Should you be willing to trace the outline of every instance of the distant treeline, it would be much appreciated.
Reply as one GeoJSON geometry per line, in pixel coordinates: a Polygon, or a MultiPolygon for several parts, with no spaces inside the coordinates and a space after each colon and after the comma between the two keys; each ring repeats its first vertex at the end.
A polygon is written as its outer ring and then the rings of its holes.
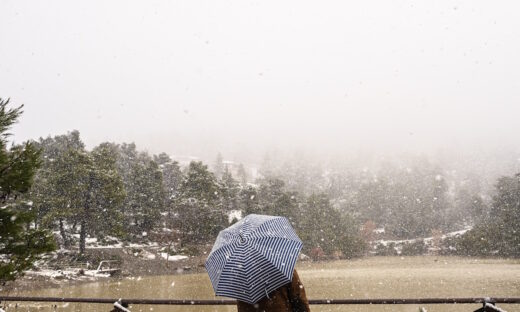
{"type": "MultiPolygon", "coordinates": [[[[8,109],[8,101],[0,100],[0,282],[13,279],[43,254],[55,248],[49,232],[59,233],[58,244],[66,248],[78,246],[80,255],[84,253],[88,236],[107,243],[114,237],[125,242],[149,240],[162,243],[178,251],[196,253],[210,248],[218,232],[236,220],[229,220],[236,212],[280,215],[288,218],[304,242],[304,252],[312,256],[356,257],[365,254],[376,233],[386,239],[406,239],[433,236],[470,226],[474,228],[460,237],[446,240],[444,250],[458,255],[520,257],[520,174],[498,179],[494,193],[482,193],[475,179],[457,180],[425,159],[419,158],[406,165],[384,164],[376,171],[347,168],[323,169],[315,164],[298,161],[275,164],[267,158],[260,170],[260,178],[249,184],[245,168],[241,165],[231,172],[219,154],[211,170],[203,162],[192,162],[183,167],[164,153],[153,155],[137,150],[135,144],[102,143],[91,150],[86,149],[78,131],[8,147],[8,131],[22,113],[21,107],[8,109]]],[[[403,247],[403,252],[409,254],[425,252],[424,246],[416,244],[403,247]]]]}
{"type": "MultiPolygon", "coordinates": [[[[469,185],[454,185],[442,170],[422,158],[405,167],[386,164],[375,173],[366,170],[351,171],[319,171],[309,165],[295,163],[276,168],[265,163],[260,170],[261,179],[249,184],[242,165],[234,177],[219,154],[211,169],[201,162],[192,162],[183,168],[166,154],[153,155],[137,150],[135,144],[103,143],[87,152],[77,130],[67,134],[41,139],[34,144],[42,150],[42,164],[36,175],[33,187],[28,195],[37,214],[36,225],[59,230],[64,246],[71,245],[71,233],[80,233],[79,249],[84,252],[86,235],[102,239],[108,236],[115,236],[128,241],[160,237],[181,248],[191,248],[211,243],[219,231],[229,225],[229,214],[233,211],[240,211],[244,214],[254,213],[280,215],[289,218],[305,243],[305,253],[318,249],[327,255],[351,257],[363,254],[372,238],[370,231],[384,228],[385,238],[406,239],[429,236],[470,226],[476,228],[454,244],[458,253],[482,255],[496,253],[513,256],[515,252],[499,247],[512,242],[510,238],[495,234],[488,239],[475,242],[470,237],[481,235],[488,226],[493,226],[498,233],[507,232],[503,224],[496,223],[502,211],[513,205],[500,195],[507,183],[509,190],[516,178],[501,178],[497,187],[497,195],[486,203],[487,196],[469,185]]],[[[512,227],[519,224],[517,218],[503,218],[512,227]]]]}

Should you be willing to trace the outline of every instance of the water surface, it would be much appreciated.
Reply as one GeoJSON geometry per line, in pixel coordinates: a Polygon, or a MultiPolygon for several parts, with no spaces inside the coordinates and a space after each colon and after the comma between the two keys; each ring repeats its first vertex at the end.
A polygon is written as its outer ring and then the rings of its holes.
{"type": "MultiPolygon", "coordinates": [[[[350,261],[338,261],[315,263],[299,263],[297,267],[309,299],[372,298],[430,298],[453,297],[520,297],[520,260],[490,260],[444,257],[373,257],[350,261]]],[[[107,280],[86,284],[55,289],[40,289],[28,292],[18,293],[18,295],[76,297],[174,299],[216,299],[207,274],[192,274],[144,277],[126,277],[119,280],[107,280]]],[[[419,311],[420,305],[352,305],[348,306],[330,305],[312,305],[312,311],[358,311],[362,312],[377,311],[419,311]]],[[[54,307],[48,303],[20,303],[18,311],[110,311],[111,305],[73,304],[58,304],[54,307]]],[[[237,311],[235,306],[156,306],[134,305],[130,311],[237,311]]],[[[471,305],[422,305],[429,311],[473,311],[480,307],[479,303],[471,305]]],[[[499,305],[507,311],[520,311],[520,305],[499,305]]],[[[11,308],[6,311],[15,310],[11,308]]]]}

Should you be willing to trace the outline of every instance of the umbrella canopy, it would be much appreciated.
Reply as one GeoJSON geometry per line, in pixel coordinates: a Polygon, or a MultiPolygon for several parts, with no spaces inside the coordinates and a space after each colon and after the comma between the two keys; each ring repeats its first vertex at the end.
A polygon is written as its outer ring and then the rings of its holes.
{"type": "Polygon", "coordinates": [[[205,265],[216,295],[229,297],[254,304],[274,290],[290,282],[292,278],[294,267],[303,244],[294,231],[289,221],[283,217],[251,214],[219,233],[213,248],[206,261],[205,265]]]}

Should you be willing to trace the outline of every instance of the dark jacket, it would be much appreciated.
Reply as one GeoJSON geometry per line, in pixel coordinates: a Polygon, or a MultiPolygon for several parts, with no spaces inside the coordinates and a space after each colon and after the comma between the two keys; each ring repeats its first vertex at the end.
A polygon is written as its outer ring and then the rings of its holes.
{"type": "Polygon", "coordinates": [[[308,302],[303,285],[300,280],[296,270],[294,270],[292,281],[288,284],[281,287],[270,293],[269,296],[262,299],[257,304],[251,304],[240,301],[237,304],[238,312],[308,312],[310,311],[308,302]]]}

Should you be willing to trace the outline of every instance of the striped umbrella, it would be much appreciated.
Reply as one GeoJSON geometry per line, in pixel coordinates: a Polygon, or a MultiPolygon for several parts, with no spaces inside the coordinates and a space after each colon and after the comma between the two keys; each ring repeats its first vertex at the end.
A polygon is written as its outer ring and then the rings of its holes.
{"type": "Polygon", "coordinates": [[[205,265],[216,295],[229,297],[253,304],[265,297],[272,291],[290,282],[292,277],[295,264],[302,246],[302,242],[298,237],[287,219],[283,217],[251,214],[219,233],[213,248],[206,261],[205,265]]]}

